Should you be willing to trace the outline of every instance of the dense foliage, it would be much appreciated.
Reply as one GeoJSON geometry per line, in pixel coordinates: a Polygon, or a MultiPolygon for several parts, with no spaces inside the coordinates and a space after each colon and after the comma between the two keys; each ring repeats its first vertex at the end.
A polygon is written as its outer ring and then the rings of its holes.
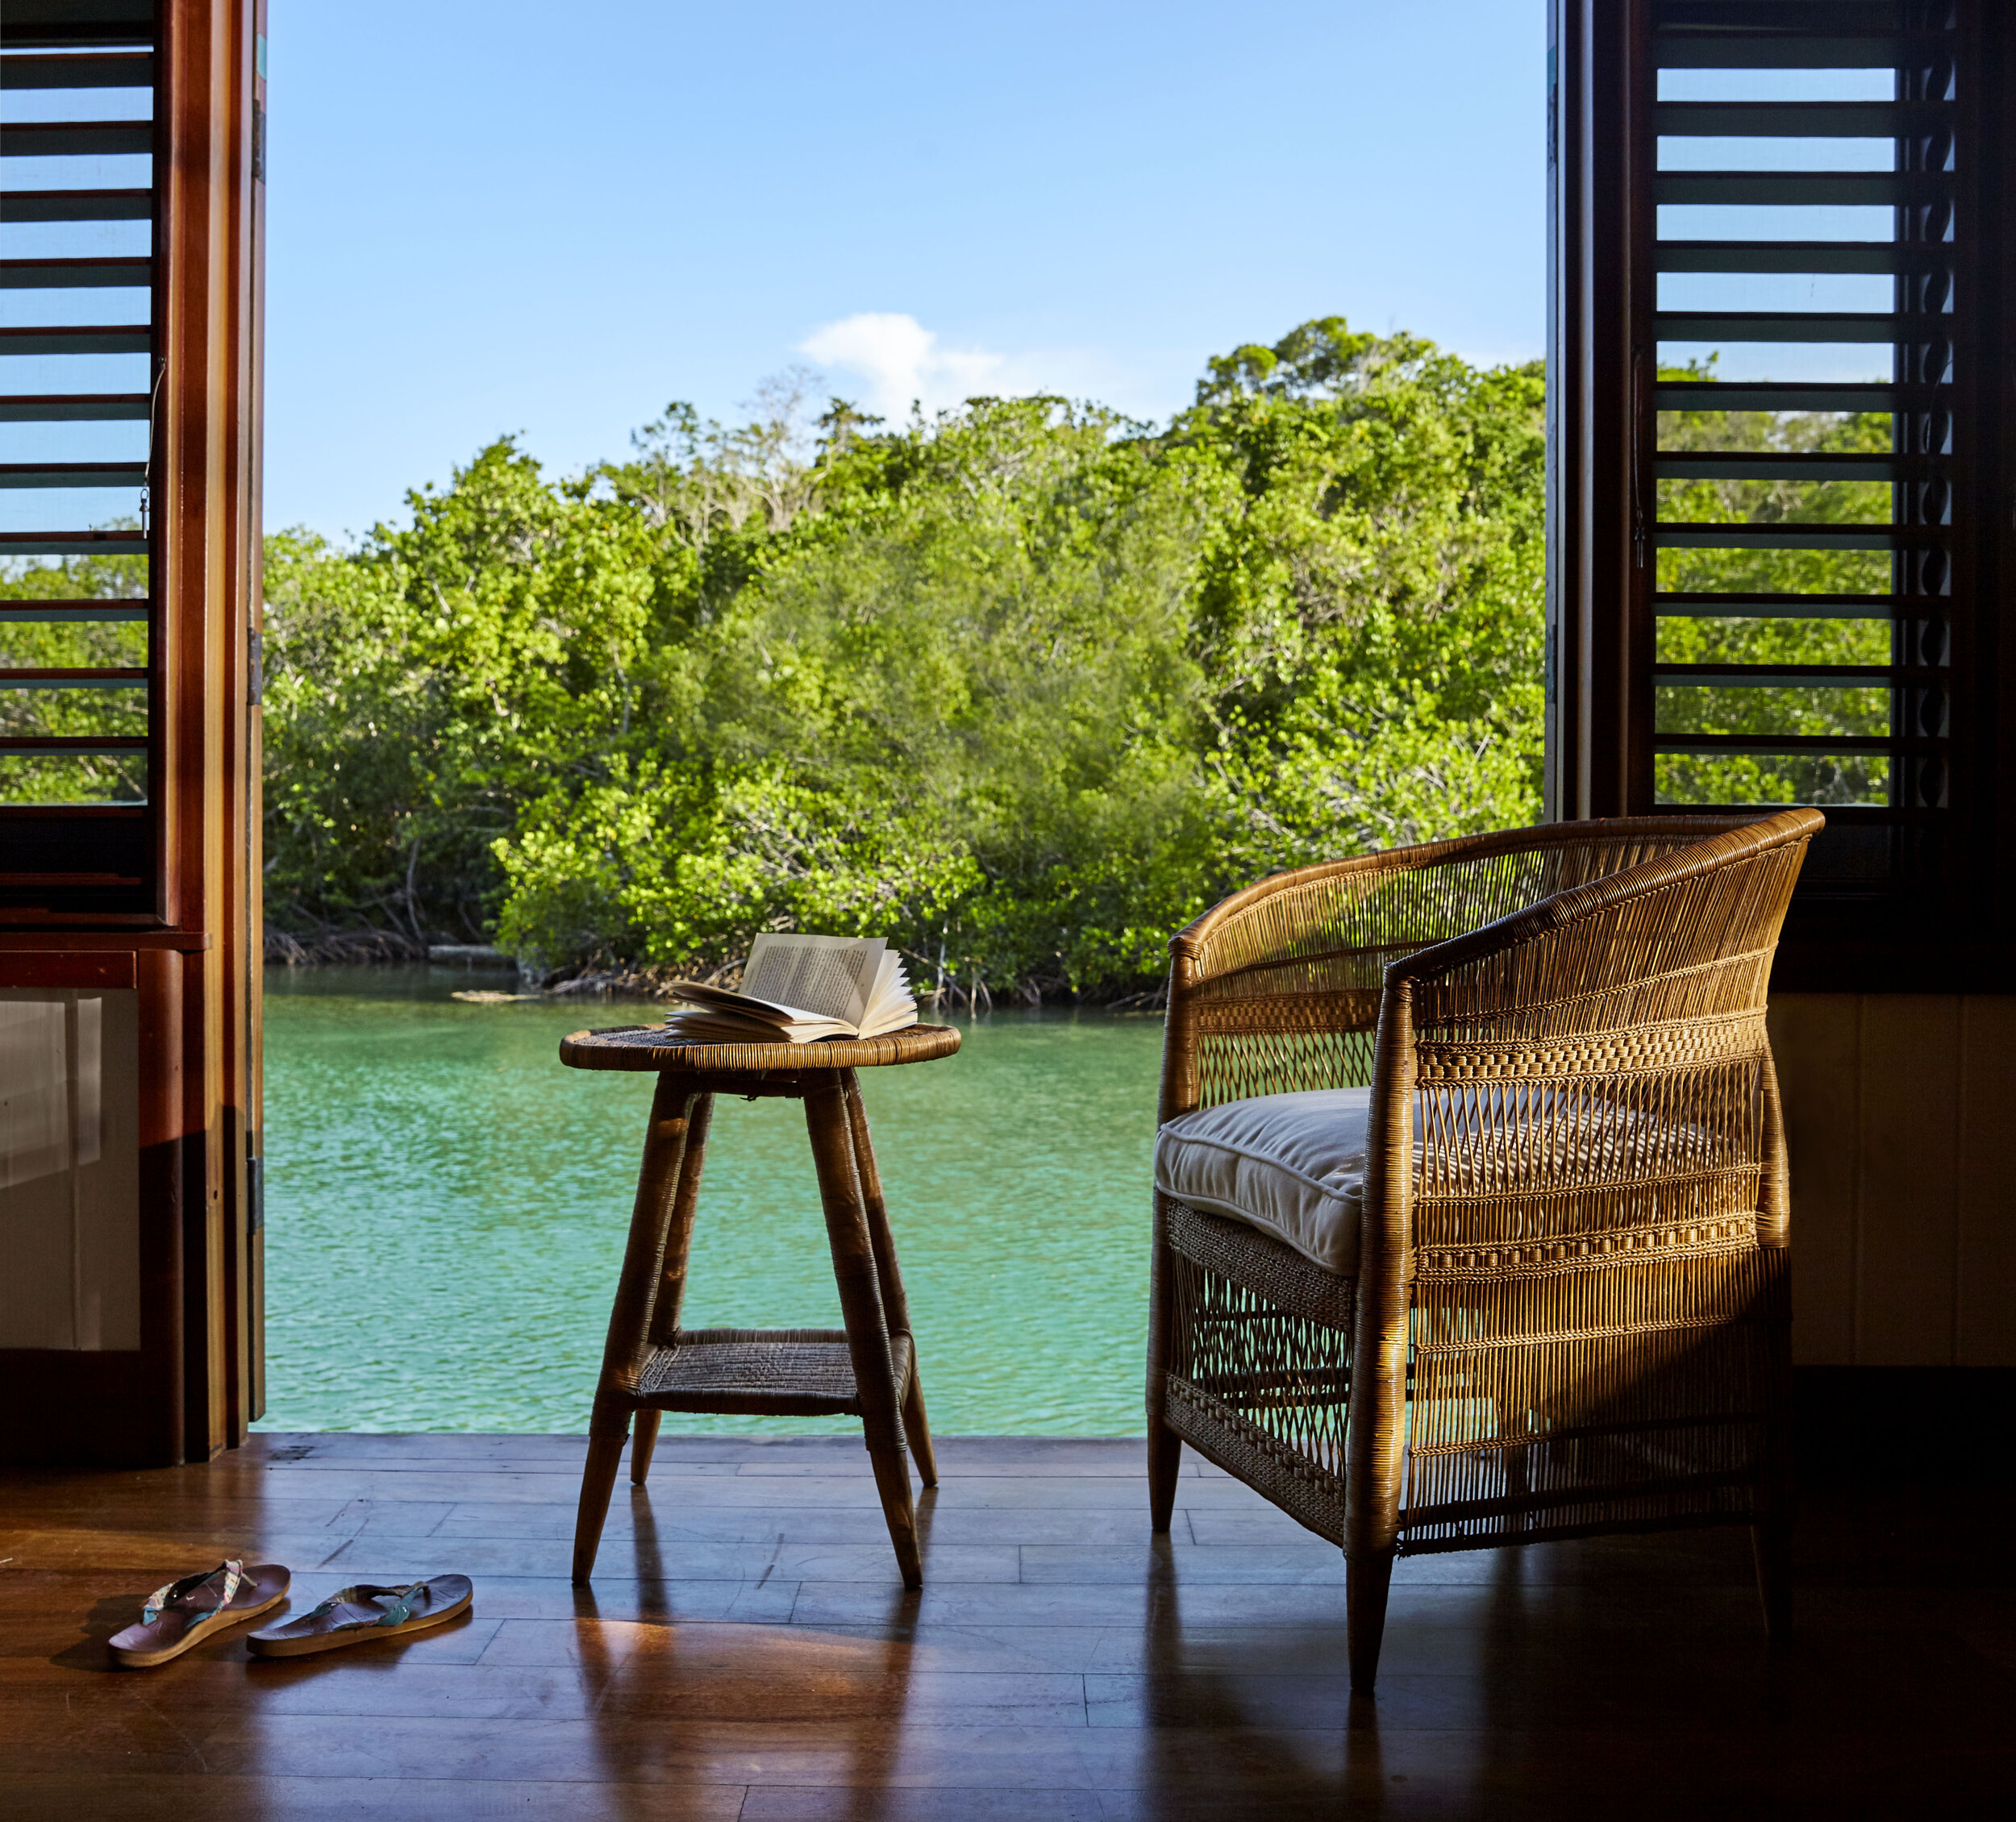
{"type": "Polygon", "coordinates": [[[1004,990],[1121,990],[1160,971],[1168,935],[1228,888],[1271,869],[1410,839],[1531,819],[1539,803],[1542,377],[1535,367],[1481,372],[1415,339],[1356,335],[1332,318],[1213,361],[1196,405],[1160,431],[1054,399],[989,400],[891,431],[838,403],[802,434],[797,396],[773,391],[758,425],[727,432],[677,407],[638,436],[634,460],[555,485],[509,440],[485,449],[446,489],[411,495],[412,521],[344,554],[300,533],[268,540],[269,913],[293,927],[370,921],[498,940],[535,963],[707,966],[734,958],[764,927],[886,933],[931,971],[1004,990]]]}
{"type": "Polygon", "coordinates": [[[727,432],[677,407],[638,436],[634,460],[555,485],[509,440],[485,449],[446,489],[411,495],[412,521],[344,554],[300,533],[268,540],[269,914],[295,927],[369,921],[499,941],[536,963],[702,967],[732,959],[764,927],[888,934],[922,967],[1002,991],[1123,990],[1160,972],[1168,934],[1231,887],[1272,869],[1410,839],[1531,819],[1539,807],[1542,378],[1536,367],[1481,372],[1415,339],[1356,335],[1332,318],[1213,361],[1195,406],[1160,431],[1054,399],[987,400],[893,431],[838,402],[802,435],[797,397],[773,391],[756,426],[727,432]]]}

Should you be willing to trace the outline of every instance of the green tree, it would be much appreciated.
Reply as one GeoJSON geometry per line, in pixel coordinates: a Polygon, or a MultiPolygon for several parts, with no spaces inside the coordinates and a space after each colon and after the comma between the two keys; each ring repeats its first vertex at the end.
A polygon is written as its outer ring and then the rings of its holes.
{"type": "Polygon", "coordinates": [[[277,920],[320,925],[379,921],[414,934],[478,932],[494,917],[498,878],[489,847],[557,771],[593,772],[635,717],[654,580],[651,541],[635,511],[590,496],[585,483],[551,487],[532,460],[506,440],[485,449],[446,491],[411,493],[411,526],[378,530],[352,555],[298,534],[268,540],[268,839],[269,901],[277,920]]]}
{"type": "Polygon", "coordinates": [[[927,975],[939,966],[998,992],[1128,991],[1160,974],[1169,932],[1259,871],[1404,839],[1531,818],[1539,808],[1542,400],[1537,368],[1481,372],[1414,338],[1359,335],[1334,318],[1212,362],[1195,406],[1163,430],[1055,399],[986,399],[892,430],[838,400],[812,422],[804,376],[773,388],[751,425],[728,431],[676,404],[638,435],[631,459],[556,486],[508,442],[486,450],[444,491],[410,496],[414,521],[343,554],[301,537],[273,540],[272,896],[279,917],[487,932],[541,967],[610,961],[685,970],[731,962],[764,928],[886,933],[927,975]]]}

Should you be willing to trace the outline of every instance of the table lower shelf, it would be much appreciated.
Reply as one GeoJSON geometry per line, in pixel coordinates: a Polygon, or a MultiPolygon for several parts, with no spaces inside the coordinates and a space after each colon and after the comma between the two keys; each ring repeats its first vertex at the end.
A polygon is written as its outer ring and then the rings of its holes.
{"type": "MultiPolygon", "coordinates": [[[[861,1405],[845,1331],[838,1329],[716,1329],[681,1331],[672,1345],[652,1350],[640,1375],[635,1398],[639,1407],[699,1414],[785,1415],[860,1415],[861,1405]]],[[[911,1337],[899,1332],[890,1341],[894,1390],[899,1404],[910,1375],[911,1337]]]]}

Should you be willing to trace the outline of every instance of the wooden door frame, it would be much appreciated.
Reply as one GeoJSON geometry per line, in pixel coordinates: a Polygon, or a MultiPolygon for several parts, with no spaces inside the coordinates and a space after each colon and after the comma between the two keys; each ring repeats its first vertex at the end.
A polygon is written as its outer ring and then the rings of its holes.
{"type": "Polygon", "coordinates": [[[133,987],[140,1005],[141,1346],[119,1351],[0,1350],[0,1461],[154,1465],[204,1459],[240,1442],[261,1408],[263,1250],[253,1171],[260,1117],[259,716],[251,667],[261,593],[260,522],[264,0],[157,0],[156,12],[155,416],[150,468],[154,538],[151,554],[153,911],[109,917],[50,908],[13,911],[0,927],[0,985],[52,987],[97,980],[133,987]]]}

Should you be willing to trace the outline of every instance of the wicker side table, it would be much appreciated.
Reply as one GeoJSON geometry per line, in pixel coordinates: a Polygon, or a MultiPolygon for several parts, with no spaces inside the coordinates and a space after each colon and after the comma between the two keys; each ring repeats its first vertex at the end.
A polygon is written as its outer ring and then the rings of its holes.
{"type": "Polygon", "coordinates": [[[960,1034],[951,1028],[918,1025],[882,1038],[805,1045],[669,1043],[662,1025],[575,1033],[560,1044],[561,1061],[576,1068],[652,1071],[658,1075],[627,1244],[593,1411],[575,1540],[573,1580],[584,1585],[591,1575],[625,1440],[635,1418],[631,1480],[644,1483],[663,1412],[859,1416],[904,1585],[923,1586],[906,1450],[914,1451],[925,1485],[937,1482],[906,1303],[858,1084],[858,1068],[935,1060],[958,1050],[960,1034]],[[837,1330],[681,1329],[679,1320],[705,1149],[715,1095],[802,1100],[845,1327],[837,1330]]]}

